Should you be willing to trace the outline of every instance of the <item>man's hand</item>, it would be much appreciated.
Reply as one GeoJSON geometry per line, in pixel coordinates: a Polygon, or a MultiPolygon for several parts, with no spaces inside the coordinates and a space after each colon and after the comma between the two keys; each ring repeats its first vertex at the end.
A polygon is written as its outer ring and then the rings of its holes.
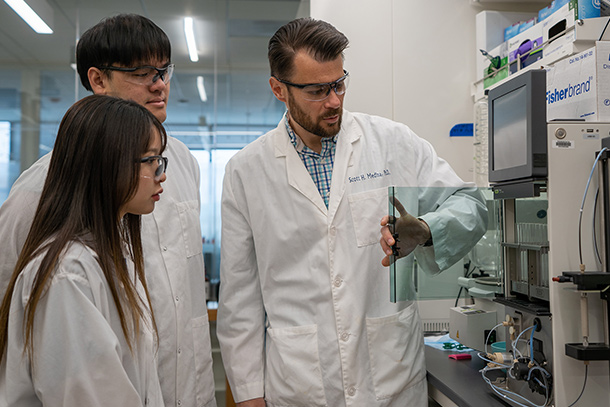
{"type": "Polygon", "coordinates": [[[419,245],[423,244],[430,239],[431,233],[427,224],[423,221],[409,214],[397,198],[391,201],[400,214],[400,217],[395,219],[394,231],[397,236],[397,241],[393,237],[389,226],[390,216],[384,216],[381,221],[381,237],[380,242],[382,249],[386,255],[382,260],[382,265],[386,267],[390,266],[390,256],[392,253],[392,246],[397,242],[398,249],[398,258],[406,256],[412,252],[419,245]]]}
{"type": "Polygon", "coordinates": [[[266,404],[263,398],[255,398],[257,399],[253,399],[242,402],[236,404],[236,407],[266,407],[266,404]]]}

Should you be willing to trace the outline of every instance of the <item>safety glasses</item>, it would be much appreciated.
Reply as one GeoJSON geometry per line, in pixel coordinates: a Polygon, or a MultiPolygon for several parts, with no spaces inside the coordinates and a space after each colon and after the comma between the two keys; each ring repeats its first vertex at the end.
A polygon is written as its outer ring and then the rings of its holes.
{"type": "Polygon", "coordinates": [[[289,86],[299,89],[302,98],[308,101],[321,101],[327,99],[332,89],[338,96],[345,94],[349,83],[349,72],[343,70],[344,74],[343,76],[335,81],[326,83],[304,84],[298,84],[282,80],[274,76],[278,81],[289,86]]]}
{"type": "Polygon", "coordinates": [[[174,64],[170,64],[163,68],[158,68],[151,66],[143,66],[130,68],[110,66],[100,66],[99,69],[123,72],[125,73],[125,81],[135,84],[147,86],[151,86],[160,78],[166,85],[170,82],[175,66],[174,64]]]}
{"type": "Polygon", "coordinates": [[[168,158],[160,155],[151,156],[145,157],[141,159],[141,163],[145,164],[150,167],[154,169],[154,177],[147,176],[142,174],[141,177],[146,178],[152,178],[156,181],[159,182],[162,176],[165,172],[167,168],[168,162],[168,158]]]}

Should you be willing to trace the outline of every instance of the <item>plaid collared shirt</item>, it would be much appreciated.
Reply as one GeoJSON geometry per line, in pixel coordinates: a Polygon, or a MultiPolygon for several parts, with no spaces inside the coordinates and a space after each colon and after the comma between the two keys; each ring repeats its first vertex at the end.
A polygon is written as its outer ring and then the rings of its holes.
{"type": "Polygon", "coordinates": [[[330,193],[332,174],[336,149],[337,135],[331,138],[322,138],[322,148],[321,153],[317,153],[306,146],[303,142],[294,132],[291,128],[287,116],[286,118],[286,128],[292,143],[312,178],[327,208],[329,204],[330,193]]]}

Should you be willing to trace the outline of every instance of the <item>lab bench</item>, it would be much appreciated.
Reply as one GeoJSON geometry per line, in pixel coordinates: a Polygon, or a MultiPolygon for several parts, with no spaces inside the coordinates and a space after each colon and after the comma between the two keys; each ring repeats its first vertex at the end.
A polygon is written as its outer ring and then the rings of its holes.
{"type": "Polygon", "coordinates": [[[455,360],[448,357],[452,352],[443,351],[429,346],[425,346],[425,353],[429,396],[444,407],[510,407],[510,405],[494,395],[493,391],[484,381],[479,371],[487,364],[477,356],[477,352],[468,352],[473,357],[469,360],[455,360]]]}

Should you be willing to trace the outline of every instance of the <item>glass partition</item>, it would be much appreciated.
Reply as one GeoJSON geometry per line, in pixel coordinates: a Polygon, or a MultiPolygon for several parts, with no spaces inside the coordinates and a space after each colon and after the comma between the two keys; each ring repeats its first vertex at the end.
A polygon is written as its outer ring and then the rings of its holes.
{"type": "Polygon", "coordinates": [[[84,31],[106,17],[121,13],[136,13],[148,17],[166,32],[172,45],[172,61],[176,66],[171,82],[165,126],[168,134],[184,142],[198,160],[201,170],[201,212],[202,242],[206,263],[206,275],[214,285],[219,279],[220,218],[219,213],[222,179],[226,162],[234,153],[263,134],[276,127],[285,112],[285,106],[275,98],[269,87],[269,70],[267,58],[267,42],[277,28],[297,17],[309,15],[308,3],[285,0],[270,3],[262,1],[241,2],[222,1],[203,2],[194,8],[180,4],[169,6],[173,13],[166,13],[167,7],[149,6],[147,10],[136,4],[126,4],[117,9],[94,3],[50,4],[55,12],[54,34],[43,36],[36,34],[13,13],[0,17],[12,37],[0,38],[0,45],[4,51],[0,59],[0,206],[8,196],[11,187],[19,175],[39,158],[52,150],[61,118],[73,103],[90,94],[81,84],[75,69],[75,44],[84,31]],[[196,63],[189,59],[183,32],[181,11],[193,17],[200,60],[196,63]],[[204,84],[206,97],[202,96],[198,86],[199,82],[204,84]],[[271,11],[274,19],[268,19],[271,11]]]}
{"type": "Polygon", "coordinates": [[[506,254],[506,265],[508,272],[510,294],[533,300],[549,301],[549,269],[548,258],[549,246],[547,222],[548,198],[546,192],[542,192],[539,197],[531,198],[521,198],[508,201],[509,206],[513,215],[508,219],[507,226],[511,228],[514,233],[507,235],[502,244],[506,254]]]}
{"type": "MultiPolygon", "coordinates": [[[[478,188],[475,192],[483,197],[487,207],[487,229],[483,236],[476,241],[466,241],[464,235],[458,232],[450,238],[455,241],[455,248],[460,254],[449,264],[441,262],[443,266],[440,271],[437,262],[429,262],[424,251],[432,249],[418,248],[407,256],[396,259],[396,255],[390,267],[390,298],[392,302],[399,301],[442,299],[458,299],[464,290],[469,296],[492,297],[503,292],[502,243],[502,220],[501,201],[494,200],[490,188],[478,188]]],[[[409,214],[415,217],[424,216],[426,212],[419,209],[430,205],[431,200],[443,199],[452,194],[455,189],[441,188],[389,187],[388,191],[389,201],[388,207],[390,215],[397,218],[401,216],[395,204],[396,199],[409,214]]],[[[471,222],[482,221],[475,216],[471,222]]]]}

